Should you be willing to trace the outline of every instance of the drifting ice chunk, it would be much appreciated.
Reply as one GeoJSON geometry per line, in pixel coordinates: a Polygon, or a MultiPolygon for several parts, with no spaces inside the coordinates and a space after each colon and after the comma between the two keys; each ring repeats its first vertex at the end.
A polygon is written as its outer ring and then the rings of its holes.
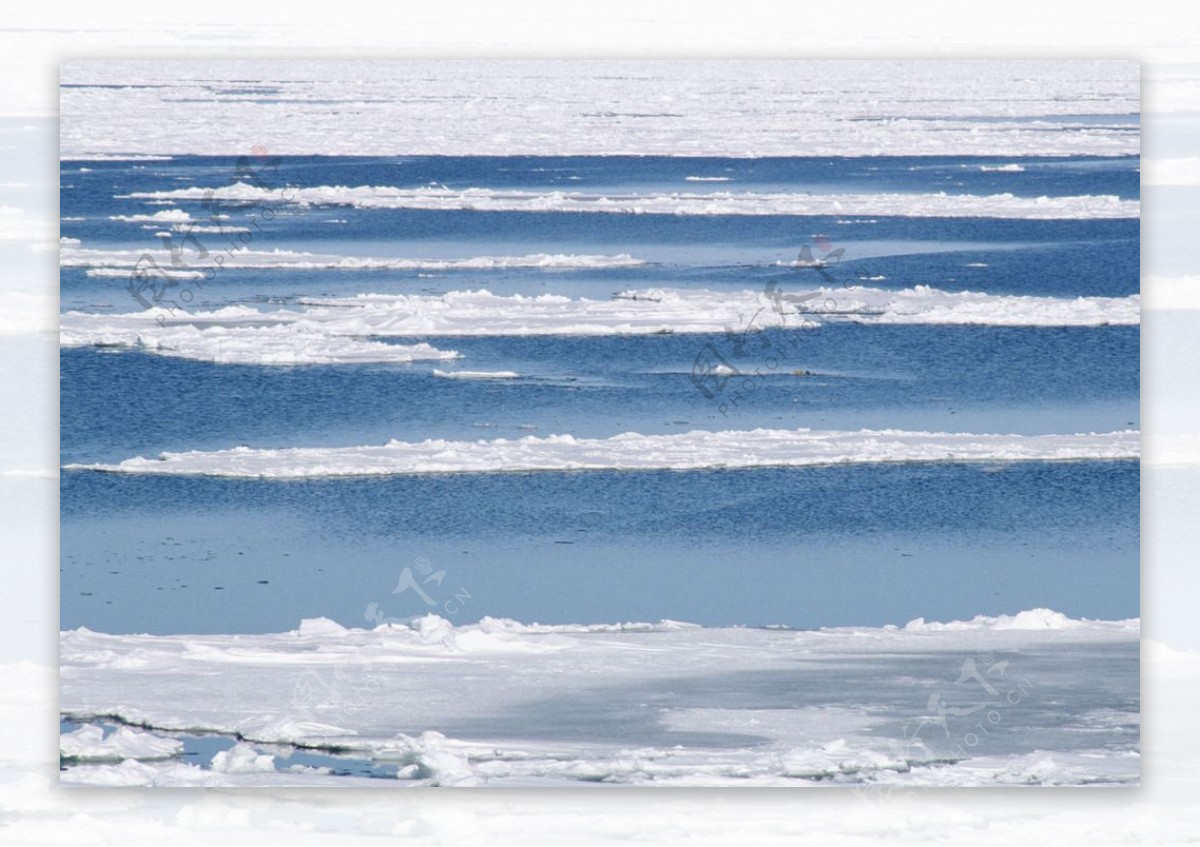
{"type": "Polygon", "coordinates": [[[127,759],[147,760],[166,759],[181,754],[184,745],[178,740],[156,736],[151,733],[126,727],[120,727],[105,737],[102,729],[92,724],[87,724],[74,731],[60,736],[60,755],[64,758],[82,762],[118,762],[127,759]]]}
{"type": "Polygon", "coordinates": [[[239,743],[228,750],[219,752],[212,758],[211,769],[219,773],[241,773],[272,772],[276,769],[273,755],[260,754],[249,744],[239,743]]]}

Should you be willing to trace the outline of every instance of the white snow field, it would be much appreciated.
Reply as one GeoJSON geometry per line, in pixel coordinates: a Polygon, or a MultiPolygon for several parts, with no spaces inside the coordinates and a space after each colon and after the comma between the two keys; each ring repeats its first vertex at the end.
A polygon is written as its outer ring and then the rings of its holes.
{"type": "Polygon", "coordinates": [[[64,783],[96,785],[302,785],[335,779],[309,768],[274,769],[272,759],[300,747],[388,766],[401,785],[490,786],[604,784],[669,786],[860,785],[880,790],[901,786],[1135,785],[1139,779],[1138,621],[1081,621],[1041,609],[942,625],[917,620],[904,627],[814,630],[706,628],[677,623],[584,626],[528,626],[496,618],[458,627],[435,615],[369,629],[347,629],[328,619],[305,620],[295,631],[262,635],[107,635],[80,629],[61,633],[61,711],[72,720],[123,725],[102,744],[95,723],[63,736],[64,783]],[[174,734],[218,733],[240,742],[205,767],[162,756],[176,748],[174,734]]]}
{"type": "Polygon", "coordinates": [[[698,431],[654,436],[630,432],[606,438],[580,438],[569,434],[475,441],[430,439],[420,442],[393,441],[375,446],[256,449],[243,446],[217,451],[164,452],[156,458],[133,457],[116,464],[67,464],[63,469],[139,474],[184,475],[278,479],[413,474],[609,470],[680,470],[811,466],[833,464],[896,462],[991,462],[1137,459],[1140,451],[1140,432],[1131,430],[1107,433],[1036,435],[912,432],[893,430],[830,431],[757,429],[746,431],[698,431]]]}
{"type": "Polygon", "coordinates": [[[245,149],[249,138],[279,155],[606,155],[737,156],[973,155],[992,156],[1137,155],[1141,140],[1116,121],[1082,121],[1072,115],[1121,116],[1140,112],[1140,69],[1135,61],[989,60],[688,61],[606,60],[480,62],[438,59],[387,62],[338,60],[274,63],[206,59],[197,61],[64,61],[61,66],[61,149],[63,159],[102,159],[131,154],[227,154],[245,149]],[[139,115],[139,132],[129,133],[127,115],[139,115]]]}

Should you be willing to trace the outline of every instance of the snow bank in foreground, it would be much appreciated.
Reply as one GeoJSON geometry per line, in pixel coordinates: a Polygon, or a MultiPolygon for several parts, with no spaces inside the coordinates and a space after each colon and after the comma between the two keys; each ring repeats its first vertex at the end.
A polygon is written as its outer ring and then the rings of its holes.
{"type": "Polygon", "coordinates": [[[904,786],[923,785],[1136,784],[1139,776],[1138,621],[1077,621],[1051,628],[1004,627],[1002,621],[1067,621],[1052,611],[1036,611],[923,629],[855,627],[816,630],[701,628],[678,623],[542,626],[491,618],[460,626],[433,615],[361,630],[316,618],[289,632],[257,635],[108,635],[81,629],[61,633],[61,709],[79,721],[103,715],[165,731],[235,735],[239,743],[201,770],[170,762],[68,768],[65,781],[93,784],[313,784],[315,773],[286,770],[256,745],[301,745],[393,767],[399,785],[652,785],[675,786],[817,785],[904,786]],[[986,720],[987,736],[974,725],[986,720]]]}
{"type": "Polygon", "coordinates": [[[201,201],[207,198],[254,203],[282,203],[306,206],[347,206],[362,209],[398,209],[682,215],[686,216],[737,215],[960,217],[1047,219],[1137,218],[1140,213],[1139,201],[1104,195],[1022,197],[1007,193],[992,195],[953,195],[944,193],[848,194],[773,193],[755,192],[662,193],[607,195],[578,192],[540,192],[478,188],[453,190],[442,187],[407,188],[387,186],[320,186],[290,189],[285,200],[281,191],[240,183],[217,187],[191,187],[120,195],[120,199],[137,199],[151,201],[201,201]]]}
{"type": "Polygon", "coordinates": [[[893,430],[830,431],[757,429],[749,431],[698,431],[665,435],[626,433],[608,438],[590,439],[564,435],[471,441],[431,439],[420,442],[391,441],[379,446],[266,449],[242,447],[216,451],[165,452],[156,458],[135,457],[116,464],[70,464],[63,469],[131,473],[277,478],[534,471],[701,469],[808,466],[846,463],[1048,461],[1137,459],[1141,434],[1136,431],[1066,435],[1019,435],[916,432],[893,430]]]}

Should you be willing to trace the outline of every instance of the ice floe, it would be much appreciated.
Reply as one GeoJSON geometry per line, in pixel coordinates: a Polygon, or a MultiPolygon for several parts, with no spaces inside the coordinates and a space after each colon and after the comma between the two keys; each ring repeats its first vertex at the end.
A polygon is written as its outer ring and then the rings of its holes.
{"type": "Polygon", "coordinates": [[[877,215],[915,217],[1054,219],[1138,218],[1140,210],[1139,201],[1104,195],[1022,197],[1007,193],[988,195],[933,193],[832,194],[739,192],[615,194],[610,195],[560,191],[544,192],[474,188],[455,190],[442,187],[342,186],[317,186],[291,189],[286,193],[241,182],[225,186],[184,188],[127,194],[122,198],[155,201],[215,200],[330,207],[347,206],[362,209],[394,209],[683,215],[773,215],[812,216],[877,215]]]}
{"type": "MultiPolygon", "coordinates": [[[[215,252],[209,252],[202,243],[199,248],[189,242],[178,243],[175,255],[167,250],[109,250],[81,248],[74,239],[72,244],[63,243],[60,252],[60,267],[90,267],[89,275],[127,275],[135,267],[147,265],[147,257],[154,260],[156,266],[169,274],[196,271],[180,267],[180,263],[199,267],[304,270],[489,270],[523,268],[540,268],[556,270],[632,267],[646,263],[627,254],[610,255],[534,254],[519,256],[483,256],[447,259],[423,258],[342,256],[284,250],[258,251],[242,247],[226,250],[214,243],[215,252]]],[[[194,227],[187,231],[236,232],[239,228],[216,226],[210,229],[194,227]]]]}
{"type": "Polygon", "coordinates": [[[912,432],[893,430],[834,431],[757,429],[746,431],[701,431],[664,435],[626,433],[606,438],[581,438],[570,435],[530,436],[518,439],[459,441],[431,439],[420,442],[393,441],[373,446],[265,449],[242,447],[213,451],[166,452],[152,458],[136,457],[118,463],[68,464],[63,469],[126,473],[271,478],[275,479],[444,473],[484,473],[533,471],[640,470],[685,470],[772,467],[798,467],[847,463],[1129,460],[1139,457],[1140,434],[1135,431],[1065,435],[1020,435],[912,432]]]}
{"type": "Polygon", "coordinates": [[[424,342],[415,344],[393,344],[327,333],[303,323],[294,323],[263,326],[217,326],[198,327],[190,325],[157,326],[152,322],[143,327],[133,329],[117,320],[111,327],[99,322],[82,332],[72,328],[65,317],[60,332],[60,342],[64,347],[83,346],[130,349],[157,355],[226,364],[274,366],[399,363],[457,359],[456,351],[440,349],[424,342]]]}
{"type": "Polygon", "coordinates": [[[163,307],[118,314],[67,312],[60,318],[60,343],[65,347],[131,348],[157,354],[221,362],[275,364],[380,362],[452,358],[454,353],[420,345],[405,347],[381,344],[370,338],[423,338],[434,336],[626,335],[631,334],[724,333],[745,322],[747,331],[773,327],[805,332],[833,319],[870,324],[925,324],[1015,326],[1086,326],[1135,325],[1140,321],[1140,296],[1063,298],[942,291],[924,286],[895,291],[871,288],[799,290],[795,293],[725,292],[654,289],[621,292],[604,301],[555,295],[495,295],[488,291],[452,291],[442,295],[363,295],[339,298],[299,298],[296,308],[257,309],[241,306],[189,312],[178,307],[172,286],[184,287],[185,279],[164,284],[163,307]]]}
{"type": "Polygon", "coordinates": [[[74,731],[63,733],[60,737],[60,755],[64,758],[78,763],[93,762],[119,762],[129,759],[143,760],[168,759],[178,755],[183,749],[182,743],[173,739],[159,737],[147,732],[127,727],[119,727],[105,737],[102,727],[87,724],[74,731]]]}

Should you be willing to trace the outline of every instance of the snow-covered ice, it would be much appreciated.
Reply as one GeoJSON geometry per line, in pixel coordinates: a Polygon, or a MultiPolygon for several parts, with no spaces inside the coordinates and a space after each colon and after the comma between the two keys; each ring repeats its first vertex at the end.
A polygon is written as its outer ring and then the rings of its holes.
{"type": "Polygon", "coordinates": [[[727,60],[421,61],[324,60],[292,63],[207,59],[199,61],[65,61],[61,67],[61,157],[68,159],[105,159],[140,154],[246,155],[250,138],[279,155],[589,155],[752,156],[977,155],[993,157],[1138,154],[1140,138],[1118,122],[1082,123],[1071,117],[1080,114],[1124,116],[1140,111],[1139,65],[1132,61],[994,60],[839,60],[733,61],[727,60]],[[139,132],[128,132],[129,114],[139,115],[139,132]],[[780,121],[780,108],[796,110],[792,119],[780,121]]]}
{"type": "Polygon", "coordinates": [[[106,736],[102,728],[88,723],[75,731],[63,733],[60,738],[60,754],[63,758],[77,763],[94,762],[119,762],[129,759],[144,760],[169,759],[180,754],[183,749],[182,743],[173,739],[157,737],[150,733],[127,727],[120,727],[106,736]]]}
{"type": "Polygon", "coordinates": [[[440,187],[405,188],[386,186],[321,186],[294,188],[286,192],[240,183],[225,186],[184,188],[120,195],[124,198],[153,201],[216,200],[308,206],[346,206],[362,209],[394,209],[682,215],[785,215],[808,216],[831,215],[885,215],[911,217],[948,217],[1046,219],[1138,218],[1140,202],[1107,195],[1018,197],[1012,194],[980,195],[936,193],[885,193],[831,194],[735,192],[619,194],[610,195],[560,191],[542,192],[480,188],[453,190],[440,187]]]}
{"type": "Polygon", "coordinates": [[[154,768],[142,761],[66,770],[66,783],[196,784],[219,775],[256,774],[262,784],[312,784],[313,774],[275,771],[265,745],[299,745],[393,764],[401,784],[473,786],[596,784],[711,786],[856,784],[876,786],[1137,784],[1140,770],[1137,653],[1140,621],[1075,621],[1048,610],[1030,610],[1013,616],[983,617],[961,623],[815,630],[702,628],[669,622],[657,624],[538,626],[488,618],[458,627],[434,615],[364,631],[317,618],[290,632],[261,635],[108,635],[81,629],[61,633],[62,711],[74,720],[105,718],[165,733],[222,733],[240,741],[203,771],[172,762],[154,768]]]}
{"type": "Polygon", "coordinates": [[[243,743],[238,743],[229,750],[218,752],[213,758],[211,764],[211,770],[221,773],[250,773],[271,772],[275,771],[275,757],[268,754],[260,754],[250,745],[243,743]]]}
{"type": "Polygon", "coordinates": [[[972,462],[1126,460],[1138,458],[1140,434],[1135,431],[1065,435],[1029,435],[909,432],[894,430],[831,431],[758,429],[747,431],[701,431],[664,435],[626,433],[606,438],[581,438],[570,435],[471,441],[435,439],[370,446],[267,449],[243,447],[215,451],[165,452],[154,458],[135,457],[118,463],[68,464],[63,469],[139,474],[160,474],[283,479],[407,474],[547,471],[757,468],[891,462],[972,462]]]}
{"type": "Polygon", "coordinates": [[[123,215],[109,216],[109,220],[125,222],[167,224],[185,224],[194,222],[192,216],[187,212],[180,209],[168,209],[148,214],[123,215]]]}
{"type": "Polygon", "coordinates": [[[302,323],[268,326],[208,326],[203,328],[189,325],[158,327],[153,324],[132,330],[124,326],[112,328],[102,326],[82,335],[64,325],[59,333],[63,347],[84,346],[128,348],[158,355],[226,364],[279,366],[385,363],[409,363],[415,361],[441,361],[457,358],[456,351],[440,349],[426,343],[405,345],[393,344],[310,330],[302,323]]]}
{"type": "Polygon", "coordinates": [[[433,374],[437,377],[449,379],[507,380],[517,379],[522,376],[518,372],[510,371],[445,371],[438,369],[434,369],[433,374]]]}
{"type": "MultiPolygon", "coordinates": [[[[74,244],[61,244],[59,264],[63,267],[88,267],[90,275],[126,275],[148,256],[167,274],[197,272],[178,269],[174,259],[180,259],[203,268],[213,266],[217,255],[221,256],[219,268],[238,268],[305,270],[490,270],[520,268],[540,268],[556,270],[634,267],[645,263],[627,254],[607,255],[533,254],[518,256],[482,256],[453,259],[342,256],[283,250],[253,250],[243,247],[211,253],[214,259],[207,261],[208,255],[194,249],[187,242],[176,246],[176,254],[163,249],[145,250],[108,250],[81,248],[75,240],[74,244]]],[[[230,227],[215,227],[219,231],[230,232],[230,227]]]]}
{"type": "MultiPolygon", "coordinates": [[[[754,315],[753,329],[779,326],[804,332],[832,319],[868,324],[942,324],[1012,326],[1087,326],[1136,325],[1140,320],[1140,296],[1063,298],[941,291],[924,285],[898,291],[870,288],[823,288],[773,292],[726,292],[653,289],[621,292],[604,301],[555,295],[497,295],[485,290],[448,292],[442,295],[363,295],[339,298],[299,298],[300,309],[261,310],[242,305],[192,312],[171,307],[116,314],[69,312],[61,316],[60,342],[63,347],[99,346],[133,348],[152,353],[220,362],[279,364],[406,361],[454,357],[454,353],[420,345],[405,347],[369,341],[370,337],[584,335],[588,336],[675,333],[723,333],[738,324],[741,315],[754,315]]],[[[168,288],[164,303],[176,296],[168,288]]]]}

